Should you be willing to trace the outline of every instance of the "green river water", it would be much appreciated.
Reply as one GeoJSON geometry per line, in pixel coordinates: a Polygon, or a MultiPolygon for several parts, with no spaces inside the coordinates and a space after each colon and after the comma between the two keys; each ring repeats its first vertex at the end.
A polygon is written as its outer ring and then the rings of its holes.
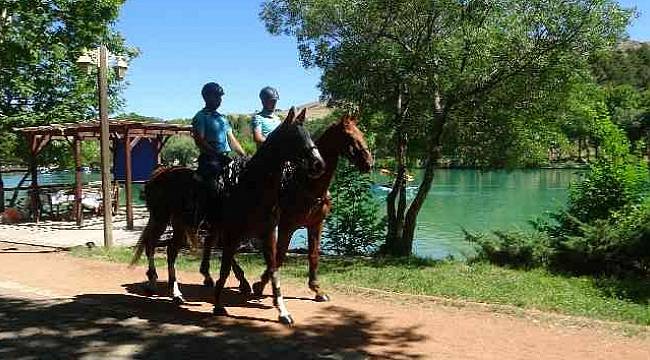
{"type": "MultiPolygon", "coordinates": [[[[414,251],[416,255],[435,258],[443,258],[449,255],[462,255],[471,251],[471,246],[463,241],[462,228],[472,231],[484,231],[492,229],[529,229],[528,221],[545,213],[560,208],[564,203],[568,193],[567,188],[571,181],[579,177],[579,171],[571,170],[530,170],[498,171],[454,170],[438,170],[435,175],[433,187],[420,213],[418,221],[414,251]]],[[[49,174],[40,174],[39,183],[73,183],[74,172],[53,172],[49,174]]],[[[372,189],[378,198],[384,198],[388,189],[380,185],[389,180],[377,175],[375,178],[378,185],[372,189]]],[[[19,174],[3,174],[5,187],[15,186],[19,179],[19,174]]],[[[293,247],[304,247],[306,234],[299,230],[294,236],[293,247]]],[[[83,174],[85,182],[99,180],[99,173],[83,174]]],[[[134,201],[138,203],[140,186],[135,187],[134,201]]],[[[416,186],[418,181],[418,175],[411,185],[416,186]]]]}

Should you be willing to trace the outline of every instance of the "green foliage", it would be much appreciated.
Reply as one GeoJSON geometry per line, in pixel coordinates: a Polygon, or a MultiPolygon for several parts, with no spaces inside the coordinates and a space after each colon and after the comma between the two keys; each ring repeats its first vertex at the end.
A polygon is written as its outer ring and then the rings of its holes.
{"type": "Polygon", "coordinates": [[[650,196],[644,202],[628,206],[611,214],[608,219],[600,219],[580,225],[579,234],[560,238],[552,238],[552,243],[556,250],[556,255],[551,266],[578,273],[596,274],[637,275],[647,275],[650,271],[650,196]]]}
{"type": "Polygon", "coordinates": [[[380,242],[384,239],[385,231],[385,220],[379,218],[380,205],[371,193],[372,182],[369,175],[361,174],[343,159],[338,165],[335,179],[331,187],[331,193],[333,205],[333,209],[326,219],[324,231],[324,237],[328,240],[322,245],[326,250],[339,255],[367,255],[375,252],[380,242]]]}
{"type": "Polygon", "coordinates": [[[163,148],[161,155],[162,164],[169,166],[175,165],[186,166],[192,165],[199,155],[199,151],[192,138],[187,136],[175,136],[170,138],[163,148]]]}
{"type": "Polygon", "coordinates": [[[544,233],[536,232],[512,231],[495,231],[490,234],[474,234],[464,230],[465,235],[465,239],[476,246],[477,253],[473,260],[476,261],[486,261],[501,266],[506,266],[518,268],[533,268],[547,265],[551,251],[549,245],[549,238],[544,233]]]}
{"type": "MultiPolygon", "coordinates": [[[[83,72],[75,63],[83,50],[92,48],[104,42],[112,53],[132,57],[136,55],[136,50],[126,46],[123,37],[111,27],[118,16],[123,0],[107,0],[101,1],[85,0],[77,1],[67,0],[43,2],[24,0],[12,0],[0,4],[0,103],[0,147],[2,151],[0,161],[13,163],[22,161],[25,156],[23,140],[13,135],[13,128],[53,123],[78,122],[96,114],[96,77],[83,72]]],[[[123,86],[113,75],[109,75],[110,109],[115,110],[123,103],[118,95],[123,86]]],[[[44,157],[60,160],[59,147],[55,145],[44,151],[52,153],[44,157]]]]}
{"type": "Polygon", "coordinates": [[[525,2],[517,0],[493,1],[440,1],[418,0],[397,1],[375,0],[356,2],[344,0],[266,0],[260,15],[270,33],[295,36],[303,66],[320,68],[323,72],[320,86],[325,96],[339,103],[358,105],[368,117],[381,121],[369,122],[369,130],[377,134],[376,144],[388,146],[388,153],[396,157],[396,173],[405,173],[405,166],[425,165],[425,175],[416,196],[410,204],[404,204],[405,183],[399,180],[387,198],[388,220],[387,250],[396,255],[407,255],[411,252],[416,219],[433,181],[433,170],[440,158],[442,148],[447,154],[466,156],[459,149],[467,143],[471,149],[470,159],[474,161],[491,150],[491,161],[503,166],[520,163],[517,154],[525,153],[533,159],[531,166],[539,163],[543,153],[542,147],[531,146],[540,142],[553,143],[554,128],[544,126],[547,116],[534,116],[534,126],[530,126],[527,114],[543,114],[546,110],[540,104],[556,107],[548,98],[563,102],[573,73],[582,74],[592,54],[613,44],[623,36],[630,14],[614,0],[545,1],[525,2]],[[486,129],[491,135],[472,136],[486,129]],[[497,136],[497,141],[482,141],[497,136]],[[476,122],[468,127],[466,122],[476,122]]]}
{"type": "Polygon", "coordinates": [[[632,142],[643,141],[647,144],[650,139],[650,44],[643,44],[631,42],[623,42],[616,51],[600,53],[594,60],[592,66],[595,77],[604,88],[607,96],[607,106],[613,122],[623,129],[632,142]]]}
{"type": "Polygon", "coordinates": [[[250,155],[254,154],[256,150],[256,145],[253,139],[251,124],[252,117],[250,115],[240,114],[230,114],[226,117],[228,117],[235,136],[246,153],[250,155]]]}
{"type": "Polygon", "coordinates": [[[598,219],[607,219],[615,212],[627,205],[637,203],[648,190],[648,169],[642,162],[617,164],[602,160],[592,166],[590,173],[581,181],[571,187],[568,206],[566,212],[571,219],[567,218],[565,222],[572,222],[576,220],[580,222],[591,222],[598,219]]]}

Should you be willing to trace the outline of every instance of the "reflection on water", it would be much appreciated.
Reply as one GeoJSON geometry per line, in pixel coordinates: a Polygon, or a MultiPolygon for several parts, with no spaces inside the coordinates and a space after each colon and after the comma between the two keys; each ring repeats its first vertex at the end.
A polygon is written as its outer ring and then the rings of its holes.
{"type": "MultiPolygon", "coordinates": [[[[470,251],[470,246],[463,241],[462,227],[472,231],[483,231],[495,229],[529,228],[528,221],[548,211],[555,210],[564,204],[568,193],[567,188],[570,182],[579,176],[580,171],[570,170],[525,170],[503,171],[453,170],[438,170],[435,175],[433,187],[420,213],[416,233],[415,254],[428,257],[443,258],[450,254],[461,255],[470,251]]],[[[39,175],[39,182],[43,184],[52,183],[74,183],[74,172],[53,172],[39,175]]],[[[388,189],[380,186],[389,182],[388,178],[375,174],[376,187],[374,191],[378,198],[384,198],[388,189]]],[[[306,231],[300,230],[293,235],[292,247],[305,247],[306,231]]],[[[3,179],[6,187],[16,186],[22,174],[4,174],[3,179]]],[[[101,180],[98,173],[82,174],[84,182],[101,180]]],[[[133,197],[136,204],[140,202],[137,189],[133,197]]],[[[419,175],[411,185],[417,185],[419,175]]]]}

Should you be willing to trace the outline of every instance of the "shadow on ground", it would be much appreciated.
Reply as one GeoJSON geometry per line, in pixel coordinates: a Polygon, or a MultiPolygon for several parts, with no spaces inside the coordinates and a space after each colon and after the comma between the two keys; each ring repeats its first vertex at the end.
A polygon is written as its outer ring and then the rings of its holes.
{"type": "MultiPolygon", "coordinates": [[[[416,353],[417,343],[427,339],[412,328],[383,329],[379,325],[379,319],[348,309],[335,306],[315,307],[308,324],[300,324],[290,330],[279,329],[278,325],[267,320],[244,318],[216,318],[209,313],[179,308],[164,298],[149,298],[126,294],[84,294],[69,300],[32,300],[0,296],[0,358],[35,358],[126,357],[138,359],[208,358],[215,359],[245,358],[266,359],[276,358],[289,359],[353,359],[371,357],[403,359],[420,358],[424,355],[416,353]]],[[[237,302],[236,296],[231,294],[228,302],[237,302]]]]}

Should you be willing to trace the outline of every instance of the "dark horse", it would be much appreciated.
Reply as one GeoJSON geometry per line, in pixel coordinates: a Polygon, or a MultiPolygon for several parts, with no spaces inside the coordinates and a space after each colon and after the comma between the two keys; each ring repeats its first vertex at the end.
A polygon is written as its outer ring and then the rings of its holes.
{"type": "MultiPolygon", "coordinates": [[[[184,244],[186,236],[194,236],[203,213],[210,228],[206,243],[214,243],[217,238],[223,249],[220,276],[215,285],[214,314],[227,315],[226,309],[220,304],[220,296],[234,262],[234,256],[241,239],[245,237],[254,237],[266,240],[264,249],[276,249],[275,229],[279,220],[279,196],[283,165],[288,161],[305,168],[309,176],[321,176],[324,170],[323,159],[304,126],[305,109],[296,117],[293,107],[284,121],[267,139],[245,166],[235,183],[215,196],[201,200],[201,193],[205,194],[204,186],[197,181],[192,170],[184,168],[170,169],[151,179],[146,188],[147,204],[151,212],[149,221],[142,235],[134,257],[134,263],[145,248],[149,261],[147,274],[150,284],[155,282],[157,277],[153,261],[153,256],[156,243],[170,222],[174,230],[172,239],[167,247],[170,289],[176,302],[182,302],[182,297],[175,278],[174,263],[180,246],[184,244]]],[[[281,293],[276,258],[266,256],[267,270],[273,284],[274,302],[280,313],[279,318],[282,323],[293,324],[293,319],[286,309],[281,293]]],[[[242,281],[241,274],[234,273],[242,281]]]]}
{"type": "MultiPolygon", "coordinates": [[[[297,169],[283,182],[280,198],[280,207],[281,213],[278,228],[277,248],[271,249],[271,253],[265,257],[276,256],[277,266],[281,266],[286,257],[291,236],[299,227],[306,227],[308,232],[309,264],[309,288],[316,293],[315,301],[329,301],[328,295],[321,290],[317,278],[321,236],[324,218],[329,214],[332,206],[328,192],[340,155],[344,156],[362,172],[369,172],[373,162],[372,156],[367,147],[363,134],[358,128],[355,119],[345,115],[341,120],[329,126],[325,131],[316,141],[316,145],[325,162],[325,170],[322,176],[316,177],[311,177],[297,169]]],[[[211,244],[207,242],[204,245],[203,259],[201,265],[201,272],[205,278],[204,284],[210,285],[213,281],[209,272],[209,262],[211,250],[211,244]]],[[[253,289],[256,295],[261,295],[271,275],[265,272],[262,276],[260,282],[254,284],[253,289]]],[[[240,280],[241,287],[247,287],[248,283],[243,280],[243,271],[234,262],[234,270],[240,280]]],[[[272,244],[272,239],[264,241],[272,244]]],[[[269,250],[265,247],[265,253],[269,250]]]]}

